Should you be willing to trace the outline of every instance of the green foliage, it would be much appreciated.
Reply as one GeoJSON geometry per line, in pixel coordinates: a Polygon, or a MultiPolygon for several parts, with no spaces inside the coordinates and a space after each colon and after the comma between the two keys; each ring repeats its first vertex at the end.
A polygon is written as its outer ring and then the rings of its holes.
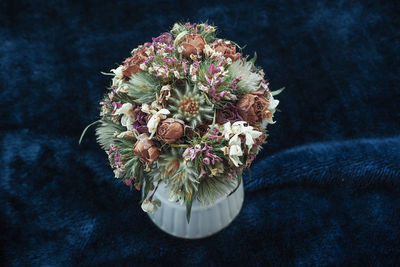
{"type": "Polygon", "coordinates": [[[156,94],[159,93],[161,86],[159,79],[152,75],[148,73],[144,72],[139,72],[133,75],[127,83],[128,87],[128,95],[133,97],[135,103],[140,104],[151,104],[156,98],[156,94]]]}
{"type": "Polygon", "coordinates": [[[235,180],[230,180],[223,176],[218,176],[214,177],[206,177],[202,179],[198,187],[198,191],[196,193],[196,198],[201,204],[205,205],[213,203],[215,200],[228,194],[235,188],[235,180]]]}
{"type": "Polygon", "coordinates": [[[110,145],[115,143],[117,139],[118,138],[114,137],[114,133],[120,133],[124,131],[125,130],[123,126],[119,125],[108,119],[103,119],[102,121],[101,119],[101,123],[96,129],[96,131],[97,141],[104,150],[108,150],[110,147],[110,145]]]}
{"type": "Polygon", "coordinates": [[[172,148],[161,155],[160,156],[158,162],[158,169],[153,169],[149,174],[156,177],[156,181],[168,181],[167,187],[169,190],[170,199],[174,201],[178,201],[186,203],[187,213],[187,218],[189,223],[190,217],[191,203],[194,195],[198,189],[200,172],[192,162],[187,162],[182,158],[183,148],[172,148]]]}

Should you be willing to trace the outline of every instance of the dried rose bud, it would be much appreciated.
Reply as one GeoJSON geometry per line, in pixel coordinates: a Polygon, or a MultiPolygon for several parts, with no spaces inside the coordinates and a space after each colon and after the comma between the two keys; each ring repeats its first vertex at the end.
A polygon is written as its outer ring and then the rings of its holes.
{"type": "Polygon", "coordinates": [[[216,40],[212,45],[211,43],[211,48],[213,48],[216,52],[220,52],[226,58],[231,58],[233,62],[236,61],[241,58],[241,54],[236,52],[236,46],[233,44],[229,42],[230,43],[223,42],[225,41],[220,41],[216,40]]]}
{"type": "Polygon", "coordinates": [[[160,153],[158,149],[155,145],[153,140],[145,138],[144,138],[137,141],[134,147],[134,154],[141,159],[146,162],[151,164],[152,163],[156,160],[158,159],[160,153]]]}
{"type": "Polygon", "coordinates": [[[206,42],[202,36],[201,34],[187,34],[184,42],[182,42],[182,46],[184,47],[184,51],[183,54],[186,58],[190,58],[191,55],[202,55],[206,42]]]}
{"type": "Polygon", "coordinates": [[[135,74],[140,71],[141,71],[140,66],[148,57],[147,53],[145,52],[149,49],[145,47],[143,47],[143,48],[137,51],[136,52],[134,56],[132,57],[127,58],[123,63],[123,67],[122,71],[123,75],[127,78],[129,78],[134,74],[135,74]]]}
{"type": "Polygon", "coordinates": [[[262,91],[258,91],[256,92],[248,93],[241,98],[236,105],[238,109],[238,112],[243,119],[252,125],[259,125],[265,117],[265,112],[268,108],[269,102],[262,91]]]}
{"type": "Polygon", "coordinates": [[[157,129],[156,136],[157,139],[166,143],[170,144],[174,143],[183,136],[184,132],[184,128],[183,124],[174,119],[170,118],[168,118],[162,121],[161,121],[157,129]]]}

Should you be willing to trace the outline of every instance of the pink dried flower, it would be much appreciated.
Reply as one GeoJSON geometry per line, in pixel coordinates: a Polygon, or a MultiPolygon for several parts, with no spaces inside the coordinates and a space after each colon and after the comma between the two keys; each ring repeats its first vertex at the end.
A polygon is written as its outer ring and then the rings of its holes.
{"type": "Polygon", "coordinates": [[[222,159],[214,154],[213,154],[210,152],[213,148],[213,146],[207,145],[207,143],[206,142],[202,150],[200,151],[205,151],[206,158],[203,159],[203,162],[208,165],[210,162],[210,157],[211,159],[211,163],[214,165],[216,161],[222,161],[222,159]],[[204,161],[205,160],[207,161],[204,161]],[[206,163],[207,162],[209,163],[206,163]]]}
{"type": "Polygon", "coordinates": [[[172,35],[170,33],[166,32],[155,38],[152,38],[154,47],[157,49],[158,49],[158,44],[160,43],[170,45],[172,45],[173,39],[172,35]]]}
{"type": "Polygon", "coordinates": [[[187,22],[186,25],[187,26],[191,29],[194,30],[196,26],[196,24],[192,24],[189,22],[187,22]]]}
{"type": "Polygon", "coordinates": [[[108,153],[109,157],[113,152],[114,154],[114,164],[118,167],[120,167],[122,165],[122,161],[120,159],[120,155],[118,149],[115,145],[111,144],[108,153]]]}
{"type": "Polygon", "coordinates": [[[166,49],[164,50],[168,52],[172,52],[176,49],[175,48],[171,46],[167,46],[163,49],[166,49]]]}
{"type": "Polygon", "coordinates": [[[115,111],[120,108],[122,107],[121,101],[115,102],[114,100],[112,103],[113,109],[110,115],[114,115],[115,111]]]}
{"type": "Polygon", "coordinates": [[[192,161],[196,158],[197,154],[200,150],[199,148],[193,148],[189,147],[184,151],[183,156],[186,160],[190,160],[192,161]]]}
{"type": "Polygon", "coordinates": [[[155,58],[154,56],[151,56],[147,58],[144,62],[146,64],[147,64],[155,58]]]}
{"type": "Polygon", "coordinates": [[[208,67],[208,71],[210,75],[214,75],[216,73],[220,72],[220,68],[216,66],[213,65],[215,64],[210,64],[209,69],[208,67]]]}
{"type": "Polygon", "coordinates": [[[236,77],[232,82],[229,87],[233,89],[236,89],[238,85],[238,82],[241,81],[242,77],[240,76],[238,77],[236,77]]]}
{"type": "Polygon", "coordinates": [[[212,139],[219,140],[223,137],[218,135],[220,132],[220,130],[216,127],[214,127],[212,131],[211,132],[210,134],[209,132],[209,138],[212,139]]]}

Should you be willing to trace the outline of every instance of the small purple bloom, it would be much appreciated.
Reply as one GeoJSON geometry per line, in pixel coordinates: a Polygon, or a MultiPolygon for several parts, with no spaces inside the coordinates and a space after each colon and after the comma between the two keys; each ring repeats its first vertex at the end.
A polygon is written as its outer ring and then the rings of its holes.
{"type": "Polygon", "coordinates": [[[114,154],[114,162],[117,167],[121,166],[122,165],[122,161],[120,160],[120,156],[119,151],[116,151],[114,154]]]}
{"type": "Polygon", "coordinates": [[[172,52],[176,49],[174,47],[170,46],[166,46],[165,49],[165,51],[170,52],[172,52]]]}
{"type": "Polygon", "coordinates": [[[210,159],[206,157],[207,158],[203,158],[203,162],[207,165],[211,164],[210,163],[210,159]]]}
{"type": "Polygon", "coordinates": [[[205,78],[210,85],[211,83],[211,79],[207,77],[209,76],[205,75],[205,78]]]}
{"type": "Polygon", "coordinates": [[[170,66],[172,66],[174,62],[173,61],[171,58],[167,57],[162,60],[165,62],[170,66]]]}
{"type": "Polygon", "coordinates": [[[158,44],[161,43],[169,45],[172,45],[173,39],[171,34],[167,32],[166,32],[155,38],[152,38],[154,47],[157,49],[158,49],[158,44]]]}
{"type": "Polygon", "coordinates": [[[115,145],[111,144],[110,147],[109,152],[108,150],[108,155],[112,155],[110,154],[114,152],[117,151],[117,149],[115,145]]]}
{"type": "Polygon", "coordinates": [[[210,152],[213,148],[213,146],[207,145],[205,142],[204,149],[203,147],[202,151],[205,151],[206,158],[203,159],[203,162],[208,165],[210,164],[210,157],[211,159],[211,163],[214,165],[216,161],[222,161],[222,159],[214,154],[213,154],[210,152]]]}
{"type": "Polygon", "coordinates": [[[118,149],[115,145],[111,144],[110,147],[109,152],[108,150],[108,155],[112,155],[110,154],[114,153],[114,164],[118,167],[122,165],[122,161],[120,159],[120,155],[118,149]]]}

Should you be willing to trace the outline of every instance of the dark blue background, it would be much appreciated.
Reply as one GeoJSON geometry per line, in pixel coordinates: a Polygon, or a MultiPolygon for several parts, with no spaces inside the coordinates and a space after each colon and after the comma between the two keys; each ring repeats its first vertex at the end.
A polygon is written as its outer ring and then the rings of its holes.
{"type": "Polygon", "coordinates": [[[261,1],[254,2],[168,1],[148,4],[149,1],[90,2],[42,1],[10,1],[0,2],[0,113],[1,117],[0,220],[0,260],[10,265],[138,264],[155,265],[158,261],[170,265],[239,264],[252,266],[270,264],[311,265],[373,264],[392,265],[400,262],[400,153],[399,4],[394,1],[261,1]],[[105,153],[96,145],[93,129],[89,131],[82,146],[76,144],[82,129],[98,117],[98,102],[111,80],[99,71],[109,71],[129,55],[131,49],[168,29],[178,20],[202,21],[207,19],[221,28],[220,36],[246,46],[245,54],[258,53],[258,65],[262,66],[270,79],[272,89],[287,88],[279,97],[281,111],[275,116],[278,123],[269,127],[269,142],[254,164],[252,182],[245,176],[246,194],[243,210],[230,227],[207,239],[192,241],[176,239],[158,230],[144,214],[138,205],[139,195],[114,178],[105,153]]]}

